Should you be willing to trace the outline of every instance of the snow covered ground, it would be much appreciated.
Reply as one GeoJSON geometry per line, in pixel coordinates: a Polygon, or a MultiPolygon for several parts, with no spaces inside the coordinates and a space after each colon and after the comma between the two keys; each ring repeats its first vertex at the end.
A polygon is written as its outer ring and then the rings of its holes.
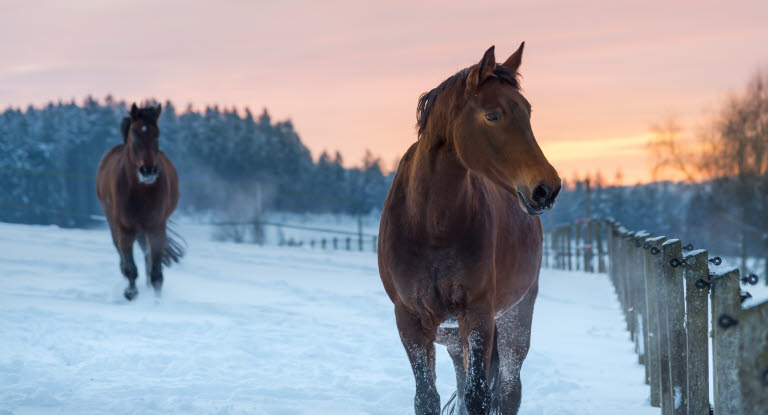
{"type": "MultiPolygon", "coordinates": [[[[210,229],[183,224],[180,230],[190,246],[184,262],[167,270],[163,298],[157,301],[144,285],[143,270],[140,266],[140,296],[131,304],[122,299],[123,280],[118,270],[118,260],[107,230],[65,230],[53,227],[0,224],[0,414],[412,414],[413,378],[397,334],[391,304],[380,285],[375,255],[370,252],[324,252],[318,249],[263,247],[209,241],[210,229]]],[[[520,414],[659,414],[659,410],[648,405],[648,392],[612,288],[605,276],[544,270],[535,313],[531,351],[523,369],[523,402],[520,414]]],[[[445,350],[438,350],[438,388],[444,402],[455,388],[452,366],[445,350]]]]}

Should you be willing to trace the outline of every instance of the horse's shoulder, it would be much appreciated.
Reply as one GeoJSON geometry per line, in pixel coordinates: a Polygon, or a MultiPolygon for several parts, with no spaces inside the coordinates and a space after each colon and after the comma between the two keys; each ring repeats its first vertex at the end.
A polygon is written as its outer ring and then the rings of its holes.
{"type": "Polygon", "coordinates": [[[164,152],[161,149],[158,153],[158,156],[162,165],[162,168],[166,170],[171,172],[175,180],[177,177],[177,173],[176,169],[174,165],[164,152]]]}
{"type": "Polygon", "coordinates": [[[406,182],[410,173],[411,166],[414,162],[414,156],[416,149],[418,143],[414,143],[406,152],[401,159],[396,171],[395,176],[393,180],[393,187],[398,188],[406,182]]]}
{"type": "Polygon", "coordinates": [[[120,156],[123,152],[124,146],[125,148],[124,144],[119,144],[114,146],[109,150],[104,155],[102,160],[106,160],[115,157],[120,156]]]}
{"type": "Polygon", "coordinates": [[[159,150],[158,153],[158,157],[160,158],[161,162],[172,167],[173,167],[173,164],[167,156],[162,150],[159,150]]]}
{"type": "Polygon", "coordinates": [[[105,153],[100,162],[100,166],[99,170],[101,170],[114,160],[118,159],[122,152],[124,145],[120,144],[113,147],[105,153]]]}
{"type": "Polygon", "coordinates": [[[413,155],[416,151],[418,144],[418,142],[414,142],[409,148],[406,152],[402,158],[401,162],[405,161],[409,161],[412,159],[413,155]]]}

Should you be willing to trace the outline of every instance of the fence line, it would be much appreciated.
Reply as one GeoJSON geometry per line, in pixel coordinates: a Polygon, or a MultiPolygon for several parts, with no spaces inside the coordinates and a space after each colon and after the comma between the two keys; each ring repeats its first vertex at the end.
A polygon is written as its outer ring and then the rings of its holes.
{"type": "MultiPolygon", "coordinates": [[[[357,249],[363,252],[365,244],[364,238],[372,238],[372,251],[375,252],[377,248],[377,234],[370,234],[362,232],[361,219],[358,214],[358,232],[346,231],[257,220],[241,221],[220,221],[201,224],[206,225],[226,227],[243,226],[270,226],[335,234],[357,236],[357,249]]],[[[60,209],[52,209],[48,207],[0,200],[0,208],[32,211],[57,215],[61,215],[61,219],[76,217],[98,220],[100,215],[96,213],[90,213],[78,212],[60,209]]],[[[40,170],[2,165],[0,165],[0,171],[7,171],[37,176],[70,178],[96,181],[96,175],[79,172],[70,172],[50,170],[40,170]]],[[[353,203],[367,203],[360,199],[331,195],[281,189],[271,189],[270,193],[287,196],[299,196],[317,200],[324,200],[341,201],[353,203]]],[[[180,187],[185,188],[202,188],[211,187],[235,189],[250,191],[260,183],[244,184],[200,182],[181,182],[180,187]]],[[[327,243],[325,239],[313,239],[307,242],[313,248],[316,244],[325,249],[327,243]]],[[[296,246],[302,246],[305,242],[291,240],[286,242],[281,241],[281,245],[296,246]]],[[[351,250],[352,244],[350,238],[346,238],[346,249],[351,250]]],[[[339,242],[333,237],[333,249],[339,249],[339,242]]]]}
{"type": "MultiPolygon", "coordinates": [[[[249,221],[218,221],[195,223],[195,225],[218,226],[223,227],[246,226],[270,226],[281,228],[304,230],[315,232],[343,235],[357,236],[358,241],[358,251],[365,251],[365,245],[364,238],[372,240],[371,251],[376,253],[378,234],[365,233],[361,231],[347,231],[334,229],[300,225],[278,222],[255,220],[249,221]]],[[[41,206],[9,202],[0,200],[0,208],[15,209],[38,211],[49,213],[85,217],[98,221],[105,221],[106,219],[101,215],[53,209],[41,206]]],[[[314,248],[316,244],[325,249],[327,244],[325,238],[320,239],[311,239],[307,242],[310,247],[314,248]]],[[[288,240],[280,245],[295,246],[303,246],[303,241],[288,240]]],[[[346,250],[352,250],[351,237],[346,237],[346,250]]],[[[334,238],[328,240],[333,242],[333,249],[339,249],[337,238],[334,238]]]]}
{"type": "Polygon", "coordinates": [[[741,277],[738,268],[718,273],[710,273],[709,264],[721,265],[720,257],[709,258],[706,250],[693,250],[692,245],[683,246],[680,240],[631,231],[613,220],[602,220],[590,225],[591,219],[585,227],[570,225],[553,228],[545,238],[545,258],[553,257],[553,267],[564,270],[573,270],[572,256],[577,269],[594,273],[593,266],[603,260],[607,267],[608,276],[614,287],[639,361],[645,367],[645,382],[649,385],[651,405],[660,408],[663,415],[702,415],[712,413],[719,415],[768,415],[768,301],[744,310],[741,303],[750,295],[741,293],[741,284],[757,284],[757,276],[741,277]],[[708,365],[710,327],[712,347],[713,365],[708,365]],[[710,372],[713,380],[714,396],[709,395],[710,372]],[[711,301],[711,313],[707,308],[711,301]]]}

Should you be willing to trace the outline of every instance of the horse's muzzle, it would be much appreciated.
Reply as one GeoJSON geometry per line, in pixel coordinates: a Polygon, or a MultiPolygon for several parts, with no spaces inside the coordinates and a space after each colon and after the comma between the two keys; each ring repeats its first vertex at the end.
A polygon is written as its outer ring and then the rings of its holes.
{"type": "Polygon", "coordinates": [[[553,207],[557,196],[560,190],[560,187],[553,191],[547,186],[538,185],[531,196],[535,201],[531,200],[520,190],[517,191],[518,198],[528,214],[535,216],[540,215],[553,207]]]}
{"type": "Polygon", "coordinates": [[[138,170],[138,178],[141,183],[146,184],[153,184],[157,180],[159,173],[159,169],[157,165],[152,166],[142,165],[138,170]]]}

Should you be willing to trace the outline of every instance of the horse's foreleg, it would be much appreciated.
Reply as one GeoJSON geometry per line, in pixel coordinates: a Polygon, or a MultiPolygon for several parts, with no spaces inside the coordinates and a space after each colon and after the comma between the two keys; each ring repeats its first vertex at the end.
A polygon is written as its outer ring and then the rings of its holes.
{"type": "Polygon", "coordinates": [[[133,243],[135,242],[136,232],[125,228],[119,230],[117,237],[115,238],[117,242],[117,247],[120,254],[120,265],[121,271],[126,278],[128,279],[129,285],[124,292],[125,299],[132,300],[138,293],[135,284],[138,275],[137,268],[134,261],[133,254],[133,243]]]}
{"type": "Polygon", "coordinates": [[[517,415],[521,402],[521,384],[520,373],[523,362],[527,355],[530,346],[531,328],[534,304],[538,290],[538,282],[536,282],[517,305],[498,319],[498,340],[500,355],[500,402],[501,414],[517,415]]]}
{"type": "Polygon", "coordinates": [[[491,406],[490,386],[488,380],[488,368],[490,364],[491,352],[494,333],[494,322],[492,306],[481,306],[465,311],[459,318],[459,325],[465,362],[467,377],[464,395],[464,401],[467,411],[470,415],[485,415],[489,413],[491,406]]]}
{"type": "Polygon", "coordinates": [[[137,235],[137,241],[141,249],[144,256],[145,262],[145,269],[146,283],[148,287],[150,284],[150,275],[151,267],[150,252],[148,242],[148,238],[145,232],[139,232],[137,235]]]}
{"type": "Polygon", "coordinates": [[[166,245],[166,232],[164,226],[163,228],[154,230],[147,232],[147,237],[149,245],[148,279],[153,287],[156,295],[160,295],[163,283],[162,263],[164,250],[166,245]]]}
{"type": "Polygon", "coordinates": [[[402,306],[396,305],[395,312],[398,329],[402,342],[411,364],[415,380],[416,390],[414,405],[416,415],[438,415],[440,411],[440,399],[435,382],[436,378],[435,369],[435,348],[434,344],[437,328],[436,326],[426,327],[419,316],[402,306]]]}

